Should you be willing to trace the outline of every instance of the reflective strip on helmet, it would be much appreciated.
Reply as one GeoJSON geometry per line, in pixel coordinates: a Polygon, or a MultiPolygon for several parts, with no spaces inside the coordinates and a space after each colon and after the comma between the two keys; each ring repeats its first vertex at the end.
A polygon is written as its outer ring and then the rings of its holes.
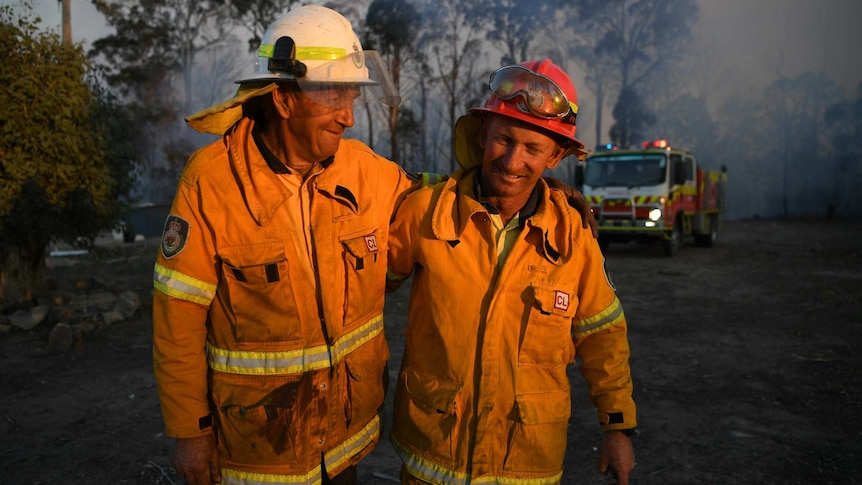
{"type": "MultiPolygon", "coordinates": [[[[343,58],[347,56],[347,50],[343,48],[329,47],[302,47],[296,46],[296,60],[335,60],[343,58]]],[[[274,44],[263,44],[259,46],[258,57],[270,58],[274,55],[274,44]]]]}
{"type": "Polygon", "coordinates": [[[554,485],[559,484],[562,477],[562,469],[554,476],[530,478],[522,478],[493,476],[471,477],[465,473],[452,470],[412,452],[398,442],[395,438],[391,436],[391,440],[396,452],[402,460],[404,465],[410,474],[419,479],[427,482],[451,485],[479,484],[486,485],[554,485]]]}
{"type": "Polygon", "coordinates": [[[581,338],[588,335],[623,322],[625,318],[621,303],[615,295],[614,299],[609,306],[597,314],[592,316],[575,322],[575,331],[576,337],[581,338]]]}
{"type": "Polygon", "coordinates": [[[285,485],[314,484],[321,484],[321,467],[318,465],[311,471],[303,475],[285,475],[254,473],[235,470],[227,468],[221,468],[221,485],[268,485],[281,484],[285,485]]]}
{"type": "Polygon", "coordinates": [[[348,461],[355,455],[379,438],[380,432],[380,415],[375,415],[373,419],[362,429],[339,445],[333,449],[328,451],[324,455],[324,460],[327,470],[340,470],[344,463],[348,461]]]}
{"type": "Polygon", "coordinates": [[[228,373],[250,375],[281,375],[301,373],[328,367],[343,360],[348,354],[364,343],[383,333],[383,317],[382,312],[359,327],[341,337],[331,346],[323,345],[288,351],[255,351],[222,349],[207,342],[207,352],[209,365],[213,370],[228,373]]]}
{"type": "Polygon", "coordinates": [[[154,288],[170,296],[207,306],[209,306],[214,298],[217,285],[200,280],[171,269],[156,263],[154,269],[154,288]]]}

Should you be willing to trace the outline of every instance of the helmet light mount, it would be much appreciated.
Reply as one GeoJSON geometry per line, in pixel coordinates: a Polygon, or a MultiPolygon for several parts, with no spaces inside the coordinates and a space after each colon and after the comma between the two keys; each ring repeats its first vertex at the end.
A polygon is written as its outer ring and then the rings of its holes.
{"type": "Polygon", "coordinates": [[[268,69],[273,72],[281,72],[293,75],[297,79],[305,76],[307,72],[307,66],[296,58],[296,45],[293,39],[288,36],[281,36],[275,43],[272,57],[268,61],[268,69]]]}

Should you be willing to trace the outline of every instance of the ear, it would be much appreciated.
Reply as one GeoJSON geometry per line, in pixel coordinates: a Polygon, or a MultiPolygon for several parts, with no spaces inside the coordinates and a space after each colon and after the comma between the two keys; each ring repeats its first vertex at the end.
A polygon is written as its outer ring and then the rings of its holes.
{"type": "Polygon", "coordinates": [[[553,169],[557,167],[561,161],[567,150],[566,148],[558,144],[555,150],[551,156],[548,160],[546,166],[547,169],[553,169]]]}
{"type": "Polygon", "coordinates": [[[291,107],[293,99],[288,91],[280,88],[278,88],[271,93],[274,107],[279,116],[283,119],[290,119],[291,107]]]}

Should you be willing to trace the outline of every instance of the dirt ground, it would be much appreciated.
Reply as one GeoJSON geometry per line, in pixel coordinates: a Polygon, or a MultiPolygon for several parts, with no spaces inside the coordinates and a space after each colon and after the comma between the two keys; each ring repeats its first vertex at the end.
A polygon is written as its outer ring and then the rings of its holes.
{"type": "MultiPolygon", "coordinates": [[[[673,259],[664,257],[659,246],[611,245],[605,257],[629,321],[633,373],[640,425],[634,440],[637,464],[634,476],[638,484],[862,484],[862,223],[791,221],[726,221],[715,248],[684,247],[673,259]]],[[[102,249],[90,255],[54,260],[49,274],[59,290],[75,291],[75,282],[83,279],[107,289],[139,291],[142,310],[130,321],[91,331],[71,352],[51,355],[45,351],[49,327],[25,331],[12,329],[0,334],[0,484],[154,484],[181,483],[167,461],[173,442],[163,434],[150,358],[151,274],[157,241],[149,240],[102,249]]],[[[594,470],[600,434],[577,367],[572,367],[573,407],[563,484],[610,483],[594,470]]],[[[394,484],[400,464],[385,439],[359,469],[362,484],[394,484]]],[[[387,299],[387,330],[393,355],[392,383],[401,353],[407,292],[403,289],[387,299]]]]}

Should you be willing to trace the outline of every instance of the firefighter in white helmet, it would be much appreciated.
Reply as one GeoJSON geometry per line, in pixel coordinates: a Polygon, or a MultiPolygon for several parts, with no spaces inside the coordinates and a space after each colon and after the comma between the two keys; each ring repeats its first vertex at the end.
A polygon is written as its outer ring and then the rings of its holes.
{"type": "Polygon", "coordinates": [[[399,197],[415,183],[394,163],[379,156],[361,142],[341,138],[354,123],[354,106],[376,100],[393,105],[400,101],[377,52],[364,51],[348,20],[333,10],[314,5],[294,9],[273,23],[263,37],[253,75],[241,80],[235,97],[186,119],[195,129],[222,137],[193,154],[183,172],[164,231],[154,271],[154,367],[166,432],[178,441],[171,462],[186,482],[194,484],[355,484],[357,464],[379,442],[389,351],[383,333],[383,307],[388,225],[399,197]]]}

